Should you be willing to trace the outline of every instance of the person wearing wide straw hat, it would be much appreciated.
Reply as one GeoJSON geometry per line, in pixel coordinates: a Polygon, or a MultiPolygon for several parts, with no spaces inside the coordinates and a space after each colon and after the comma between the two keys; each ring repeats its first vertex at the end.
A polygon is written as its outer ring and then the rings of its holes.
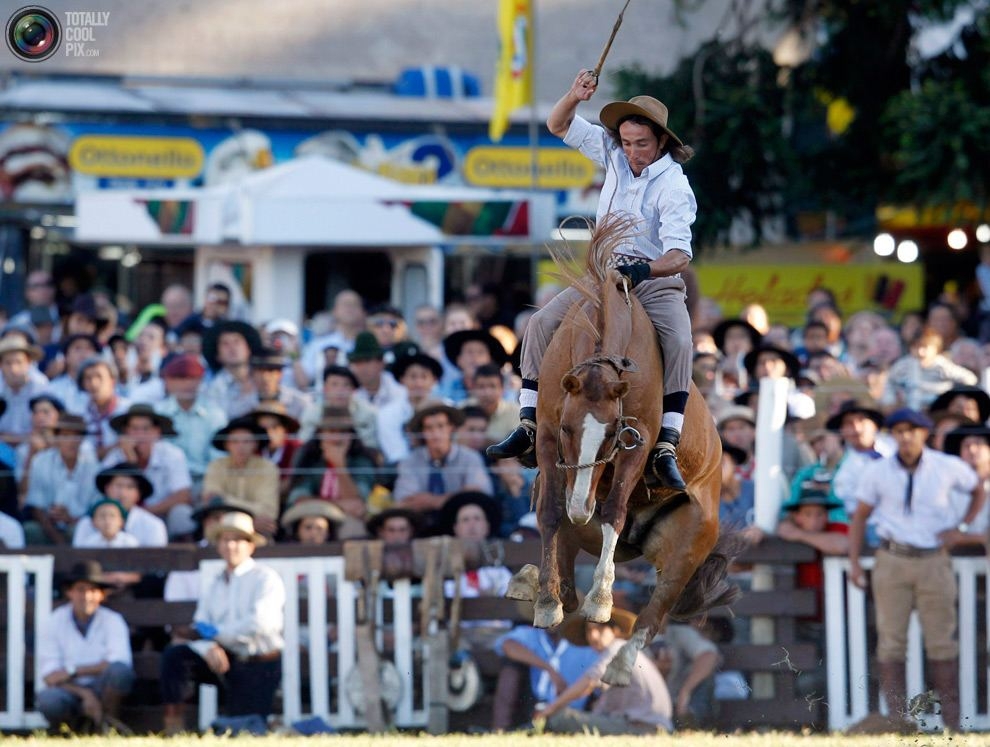
{"type": "MultiPolygon", "coordinates": [[[[695,197],[681,166],[694,154],[668,126],[668,107],[651,96],[637,96],[627,102],[612,102],[602,109],[599,118],[603,126],[594,125],[576,114],[578,103],[591,99],[599,80],[589,71],[582,71],[552,110],[546,122],[550,131],[605,169],[606,175],[597,211],[599,225],[610,215],[635,221],[635,228],[614,251],[616,283],[623,277],[633,289],[655,327],[663,354],[664,372],[661,427],[643,475],[648,487],[686,488],[675,459],[691,382],[692,347],[691,324],[685,300],[687,287],[679,274],[687,269],[692,257],[691,228],[697,209],[695,197]]],[[[491,458],[521,457],[532,466],[534,462],[537,394],[540,363],[553,335],[574,303],[582,299],[579,290],[568,287],[532,316],[523,337],[521,359],[520,426],[505,439],[487,450],[491,458]]]]}
{"type": "Polygon", "coordinates": [[[300,428],[300,422],[288,412],[284,404],[276,400],[262,400],[248,416],[254,419],[261,428],[265,430],[267,437],[262,443],[259,455],[270,461],[280,470],[280,495],[287,495],[293,473],[293,468],[297,453],[302,443],[296,436],[300,428]]]}
{"type": "Polygon", "coordinates": [[[53,729],[63,725],[72,730],[78,730],[88,718],[96,728],[113,726],[124,732],[117,718],[124,698],[132,689],[135,677],[128,625],[121,615],[103,606],[107,591],[112,587],[96,560],[75,563],[70,572],[61,577],[61,587],[68,602],[53,611],[37,641],[37,672],[46,687],[37,693],[37,706],[53,729]]]}
{"type": "Polygon", "coordinates": [[[196,525],[192,520],[192,480],[185,454],[178,446],[162,439],[176,435],[173,423],[169,418],[156,412],[150,404],[132,404],[125,412],[110,419],[110,426],[121,436],[117,446],[104,457],[103,464],[110,465],[123,461],[136,463],[154,486],[154,492],[144,503],[145,508],[166,521],[171,539],[193,534],[196,525]]]}
{"type": "Polygon", "coordinates": [[[534,719],[545,717],[547,730],[558,733],[583,733],[594,730],[603,735],[654,735],[673,730],[673,705],[666,683],[650,657],[643,651],[638,651],[632,669],[631,681],[628,686],[606,688],[589,711],[577,711],[569,704],[603,686],[601,680],[609,663],[632,634],[636,618],[632,612],[614,606],[609,621],[601,624],[588,621],[579,613],[570,614],[560,626],[560,635],[575,646],[589,646],[599,654],[597,661],[553,701],[534,713],[534,719]]]}
{"type": "Polygon", "coordinates": [[[280,523],[289,541],[307,545],[321,545],[333,539],[335,535],[335,527],[343,523],[347,518],[343,511],[331,502],[313,498],[298,501],[282,514],[280,523]]]}
{"type": "Polygon", "coordinates": [[[281,680],[284,621],[285,587],[278,572],[253,560],[254,549],[267,541],[256,530],[251,516],[245,512],[229,511],[212,528],[209,537],[227,566],[211,580],[197,605],[192,625],[180,631],[187,642],[168,646],[161,657],[161,684],[166,734],[175,734],[185,729],[185,697],[189,681],[219,685],[224,692],[225,716],[257,714],[264,718],[272,712],[275,692],[281,680]]]}

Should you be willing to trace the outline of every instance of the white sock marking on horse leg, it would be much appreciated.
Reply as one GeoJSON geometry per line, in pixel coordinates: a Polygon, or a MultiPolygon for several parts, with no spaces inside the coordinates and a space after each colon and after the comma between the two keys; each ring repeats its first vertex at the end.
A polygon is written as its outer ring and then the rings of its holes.
{"type": "MultiPolygon", "coordinates": [[[[593,514],[593,505],[589,511],[588,505],[593,467],[585,467],[577,470],[573,489],[568,502],[568,515],[571,521],[576,524],[587,524],[593,514]]],[[[595,461],[605,436],[605,425],[597,420],[588,412],[584,419],[578,460],[578,464],[589,464],[595,461]]]]}
{"type": "Polygon", "coordinates": [[[616,547],[618,535],[614,527],[609,524],[602,524],[603,541],[601,554],[593,576],[593,585],[585,598],[582,610],[586,618],[594,622],[607,622],[611,616],[612,606],[612,589],[615,578],[614,552],[616,547]]]}
{"type": "Polygon", "coordinates": [[[631,680],[631,673],[639,651],[643,649],[646,643],[647,629],[643,628],[636,631],[626,643],[621,647],[619,651],[609,664],[602,679],[608,684],[620,686],[628,685],[631,680]]]}

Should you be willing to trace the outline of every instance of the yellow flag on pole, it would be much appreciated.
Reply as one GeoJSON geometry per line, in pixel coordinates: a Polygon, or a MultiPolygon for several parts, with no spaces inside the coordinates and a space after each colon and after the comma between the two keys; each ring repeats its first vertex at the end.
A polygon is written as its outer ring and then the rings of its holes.
{"type": "Polygon", "coordinates": [[[489,137],[494,142],[499,142],[508,126],[510,114],[519,107],[532,103],[532,61],[533,57],[532,12],[531,0],[499,0],[498,22],[499,38],[499,52],[495,74],[493,115],[490,122],[489,137]]]}

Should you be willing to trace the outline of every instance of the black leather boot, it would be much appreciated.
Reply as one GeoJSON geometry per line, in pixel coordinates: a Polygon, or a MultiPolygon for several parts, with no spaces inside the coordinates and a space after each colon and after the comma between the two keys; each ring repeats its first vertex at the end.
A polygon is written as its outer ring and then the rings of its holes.
{"type": "Polygon", "coordinates": [[[684,490],[686,485],[681,475],[676,462],[676,449],[681,435],[674,429],[669,427],[663,427],[660,431],[659,438],[649,457],[644,474],[645,483],[649,489],[664,488],[684,490]]]}
{"type": "Polygon", "coordinates": [[[524,417],[520,421],[520,425],[499,443],[489,446],[486,450],[486,455],[492,459],[500,459],[517,458],[524,467],[536,467],[535,439],[537,426],[535,420],[524,417]]]}

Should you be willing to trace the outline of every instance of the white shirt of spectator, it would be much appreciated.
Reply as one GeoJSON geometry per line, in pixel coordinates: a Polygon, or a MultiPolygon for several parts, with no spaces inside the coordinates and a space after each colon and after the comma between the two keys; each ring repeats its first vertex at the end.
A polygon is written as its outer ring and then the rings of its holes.
{"type": "Polygon", "coordinates": [[[0,542],[2,546],[8,549],[20,549],[25,547],[25,538],[23,528],[19,522],[6,514],[0,512],[0,542]]]}
{"type": "Polygon", "coordinates": [[[93,534],[88,534],[80,536],[77,532],[73,539],[73,546],[84,548],[134,548],[140,546],[140,542],[136,537],[125,530],[121,530],[113,537],[109,539],[105,538],[102,534],[97,531],[93,534]]]}
{"type": "MultiPolygon", "coordinates": [[[[168,534],[166,525],[163,520],[139,506],[129,509],[124,531],[136,538],[142,547],[162,547],[168,545],[168,534]]],[[[80,547],[91,547],[92,535],[100,536],[99,532],[93,525],[90,517],[85,516],[77,523],[73,539],[73,546],[80,547]]]]}
{"type": "Polygon", "coordinates": [[[35,455],[30,465],[28,489],[25,504],[38,509],[47,510],[57,504],[64,505],[71,516],[77,519],[84,516],[92,503],[98,495],[95,485],[95,476],[100,470],[100,464],[96,457],[94,447],[88,441],[81,441],[76,464],[72,471],[68,470],[57,448],[53,447],[44,450],[35,455]]]}
{"type": "MultiPolygon", "coordinates": [[[[185,455],[181,449],[173,444],[163,441],[158,441],[153,444],[148,466],[142,471],[154,488],[154,492],[144,503],[148,506],[154,506],[176,491],[192,487],[192,481],[185,455]]],[[[127,460],[122,450],[118,447],[110,451],[103,460],[103,465],[108,468],[127,460]]]]}
{"type": "MultiPolygon", "coordinates": [[[[72,608],[70,604],[66,604],[53,611],[44,632],[37,638],[38,671],[41,678],[61,669],[85,667],[102,662],[119,662],[132,667],[132,654],[130,646],[130,635],[127,624],[120,614],[101,606],[97,610],[90,623],[85,636],[80,633],[72,617],[72,608]]],[[[77,683],[84,685],[96,680],[93,676],[77,677],[77,683]]]]}

